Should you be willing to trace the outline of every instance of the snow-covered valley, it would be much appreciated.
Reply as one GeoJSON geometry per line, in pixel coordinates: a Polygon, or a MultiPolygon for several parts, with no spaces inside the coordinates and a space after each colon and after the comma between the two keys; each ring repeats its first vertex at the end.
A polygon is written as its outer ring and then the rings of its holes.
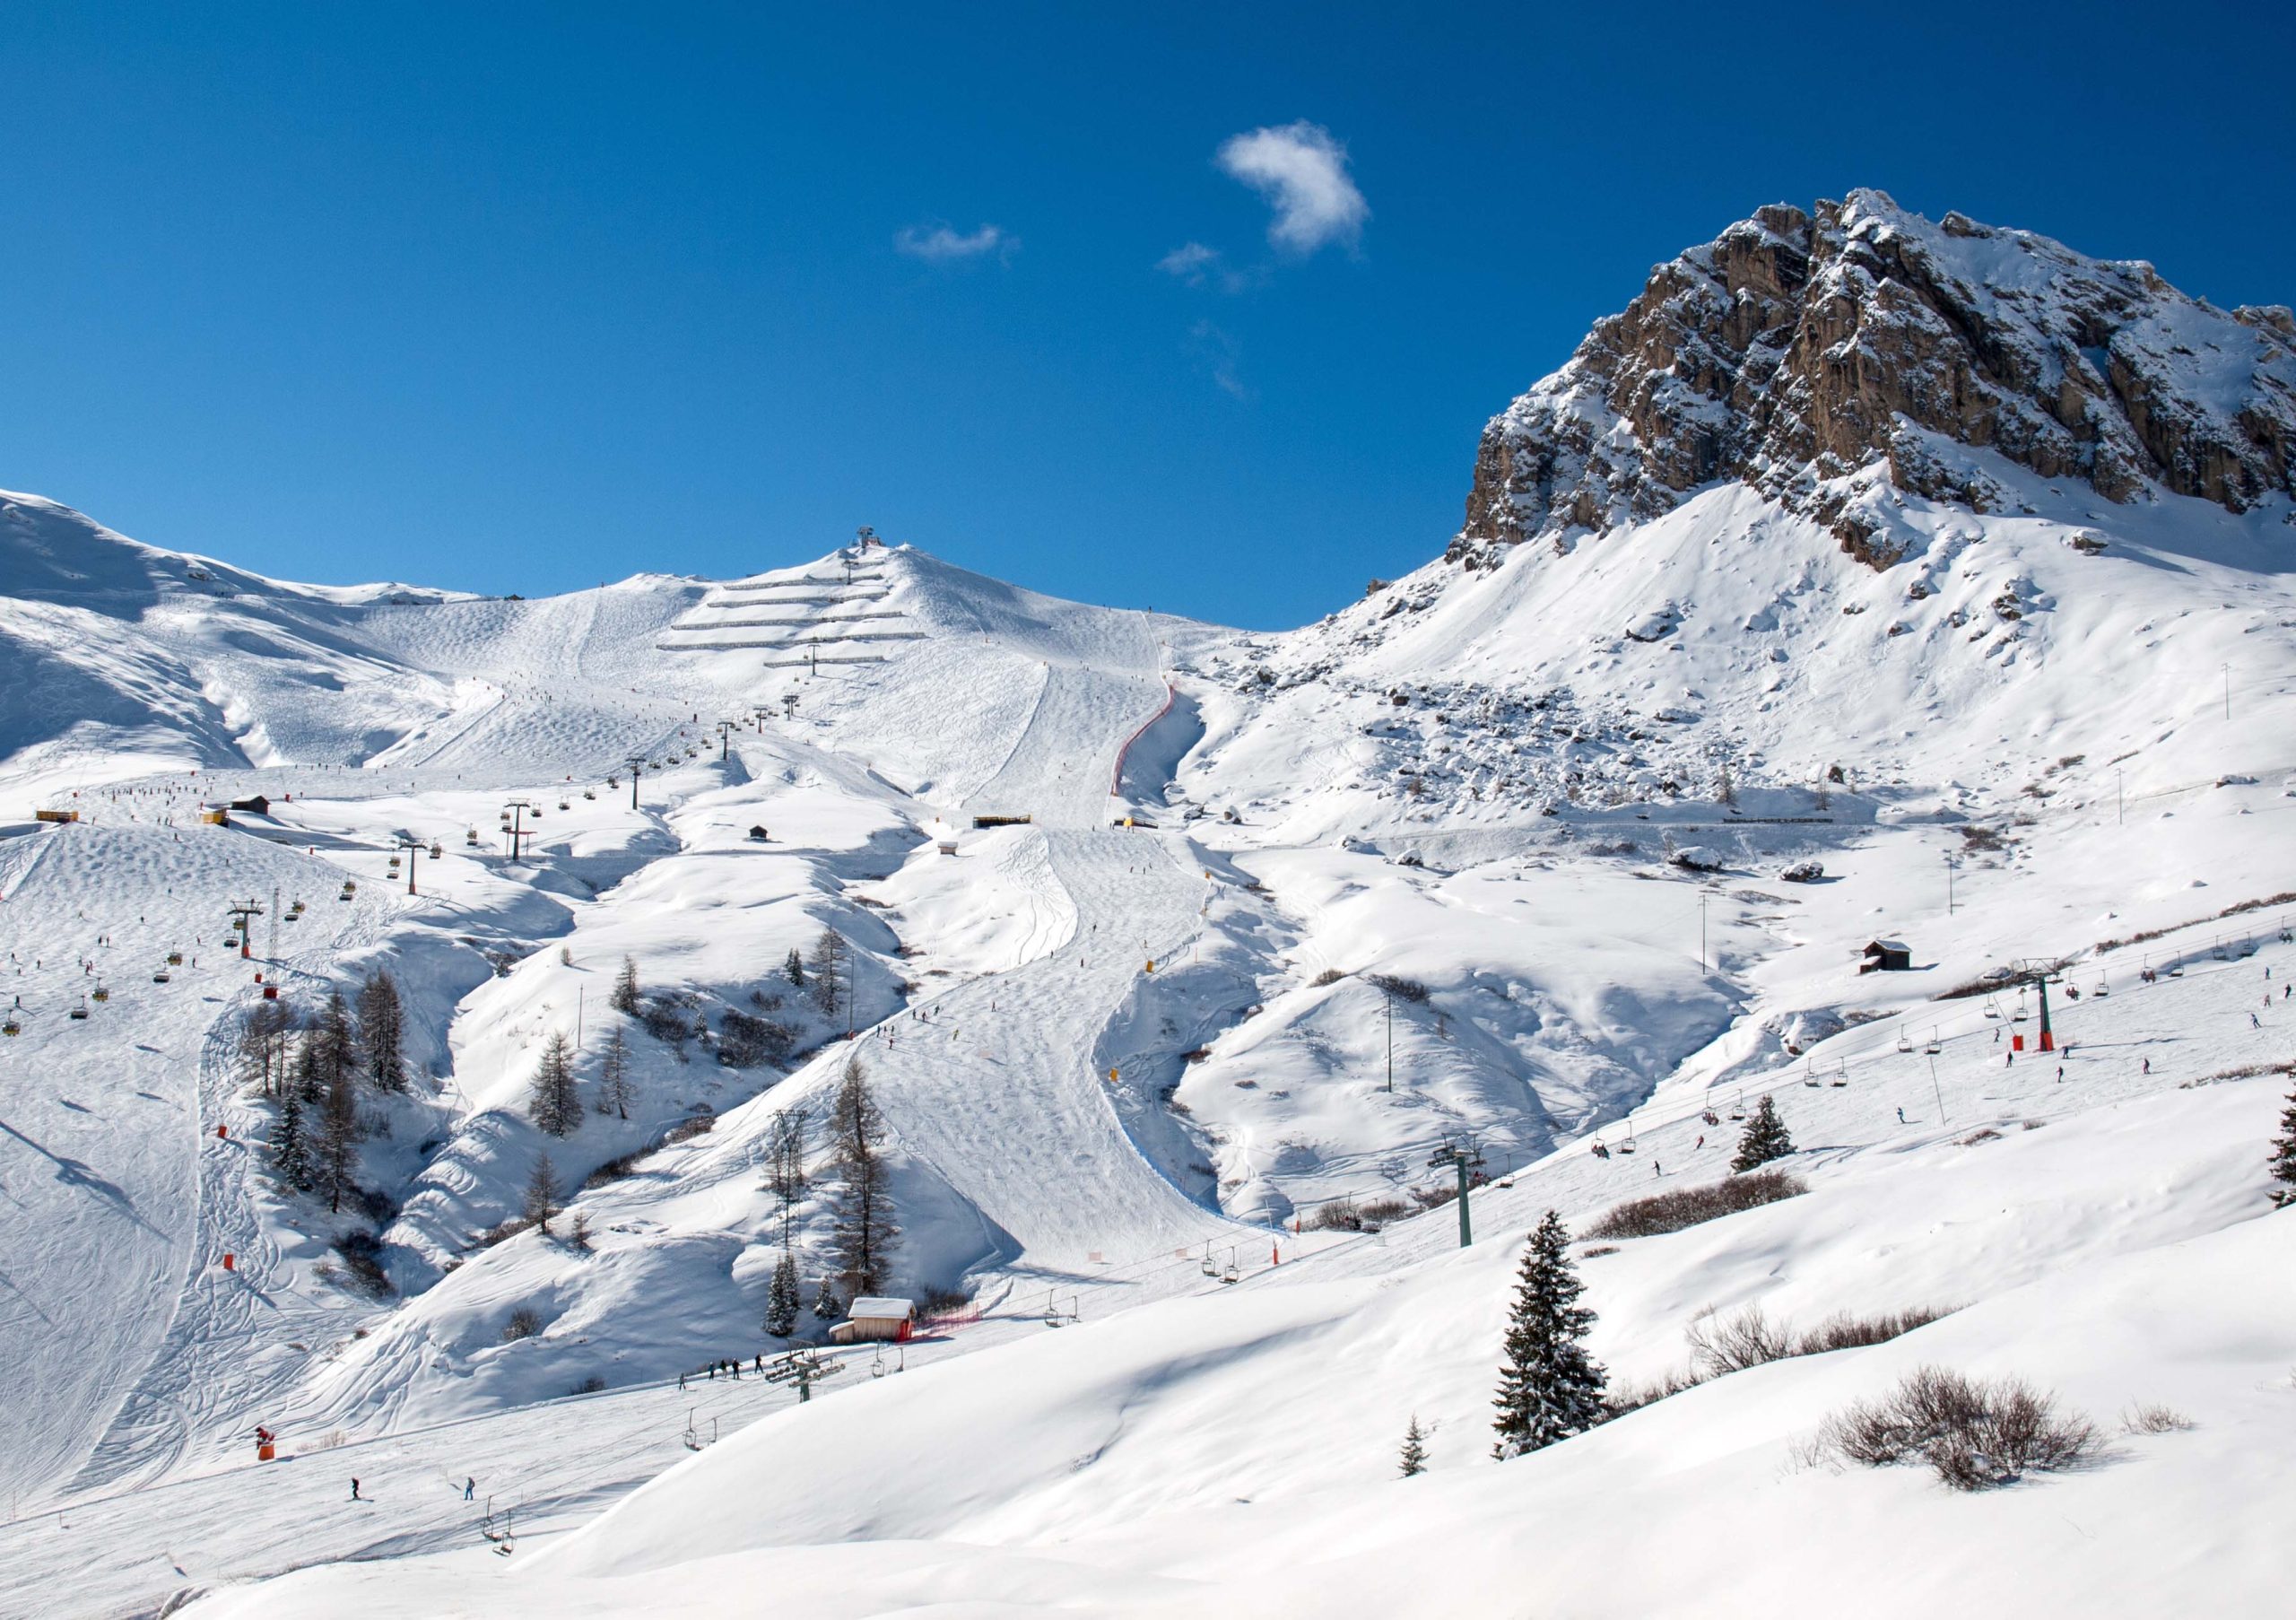
{"type": "MultiPolygon", "coordinates": [[[[1862,1613],[2270,1612],[2296,1424],[2296,1216],[2274,1213],[2266,1160],[2296,1050],[2296,502],[1950,438],[1906,403],[1887,457],[1789,479],[1775,462],[1553,528],[1559,467],[1616,494],[1598,450],[1537,449],[1571,393],[1551,379],[1493,426],[1516,470],[1476,483],[1518,515],[1311,626],[1274,634],[1059,601],[873,541],[723,584],[654,574],[540,601],[289,585],[132,541],[37,496],[0,494],[0,932],[13,980],[0,1079],[0,1348],[33,1395],[1,1435],[0,1613],[385,1615],[1239,1613],[1412,1616],[1499,1591],[1522,1614],[1609,1615],[1862,1613]],[[1716,1376],[1525,1457],[1492,1459],[1491,1398],[1523,1241],[1550,1208],[1566,1218],[1613,1391],[1666,1380],[1700,1320],[1944,1312],[1900,1336],[1716,1376]],[[2112,1432],[2085,1468],[1965,1496],[1917,1469],[1845,1470],[1813,1442],[1828,1417],[1921,1365],[2032,1380],[2112,1432]],[[856,1172],[831,1128],[857,1067],[874,1106],[891,1241],[869,1284],[923,1306],[914,1339],[832,1349],[813,1399],[761,1367],[825,1334],[848,1302],[856,1172]],[[280,1007],[320,1032],[337,992],[363,1032],[378,973],[396,989],[404,1079],[357,1083],[300,1185],[280,1161],[293,1034],[259,1038],[280,1007]],[[1801,1194],[1659,1236],[1588,1235],[1622,1199],[1717,1182],[1763,1095],[1791,1128],[1801,1194]],[[577,1106],[553,1123],[536,1080],[561,1049],[577,1106]],[[810,1310],[769,1333],[785,1256],[810,1310]],[[1428,1433],[1427,1472],[1394,1477],[1412,1421],[1428,1433]],[[1476,1159],[1463,1236],[1448,1155],[1476,1159]]],[[[2208,348],[2256,335],[2260,397],[2288,393],[2279,327],[2193,306],[2143,319],[2208,348]]],[[[1859,193],[1845,231],[1953,265],[1968,239],[1859,193]]],[[[2005,236],[1970,263],[2033,298],[2005,236]]],[[[1657,450],[1628,412],[1588,440],[1657,450]]]]}

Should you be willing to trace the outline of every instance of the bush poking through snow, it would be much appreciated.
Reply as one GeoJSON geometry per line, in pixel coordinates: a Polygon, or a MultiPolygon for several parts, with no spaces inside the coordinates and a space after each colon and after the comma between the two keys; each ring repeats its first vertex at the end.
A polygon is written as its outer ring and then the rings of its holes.
{"type": "Polygon", "coordinates": [[[1423,1004],[1429,1000],[1431,993],[1425,984],[1417,980],[1389,974],[1370,975],[1370,982],[1392,997],[1413,1004],[1423,1004]]]}
{"type": "Polygon", "coordinates": [[[1879,1467],[1911,1460],[1926,1462],[1944,1484],[1957,1490],[1976,1491],[2013,1483],[2028,1472],[2065,1471],[2095,1459],[2103,1444],[2098,1430],[2086,1417],[2057,1410],[2051,1397],[2016,1379],[1978,1380],[1950,1370],[1926,1365],[1908,1375],[1892,1393],[1876,1402],[1857,1404],[1828,1418],[1819,1433],[1819,1450],[1862,1466],[1879,1467]]]}
{"type": "Polygon", "coordinates": [[[2138,1403],[2124,1414],[2123,1427],[2129,1434],[2155,1434],[2188,1430],[2194,1426],[2192,1420],[2173,1409],[2156,1403],[2138,1403]]]}
{"type": "Polygon", "coordinates": [[[1620,1239],[1652,1236],[1682,1230],[1752,1207],[1797,1196],[1808,1190],[1805,1182],[1785,1172],[1770,1171],[1729,1177],[1721,1181],[1673,1190],[1628,1201],[1613,1206],[1588,1226],[1581,1235],[1594,1239],[1620,1239]]]}
{"type": "Polygon", "coordinates": [[[1346,976],[1337,968],[1326,968],[1318,974],[1311,981],[1312,988],[1323,988],[1335,983],[1346,976]]]}
{"type": "Polygon", "coordinates": [[[1771,1323],[1757,1304],[1727,1321],[1718,1320],[1712,1310],[1700,1313],[1684,1333],[1692,1352],[1692,1364],[1651,1384],[1628,1388],[1608,1399],[1608,1416],[1614,1418],[1726,1374],[1779,1360],[1883,1344],[1950,1314],[1949,1309],[1923,1307],[1858,1316],[1840,1311],[1810,1330],[1795,1333],[1785,1323],[1771,1323]]]}
{"type": "Polygon", "coordinates": [[[511,1311],[501,1330],[501,1337],[505,1342],[515,1342],[536,1336],[543,1330],[544,1321],[540,1312],[531,1306],[520,1305],[511,1311]]]}
{"type": "Polygon", "coordinates": [[[1786,1359],[1796,1351],[1792,1334],[1784,1323],[1773,1323],[1757,1303],[1726,1320],[1709,1311],[1694,1319],[1687,1331],[1696,1382],[1786,1359]]]}

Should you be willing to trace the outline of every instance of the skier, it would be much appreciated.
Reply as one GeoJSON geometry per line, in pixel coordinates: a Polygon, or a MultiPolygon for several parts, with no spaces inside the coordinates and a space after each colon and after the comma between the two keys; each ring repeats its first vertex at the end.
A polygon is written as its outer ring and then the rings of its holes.
{"type": "Polygon", "coordinates": [[[363,1500],[361,1494],[360,1482],[357,1476],[351,1476],[351,1500],[359,1501],[363,1500]]]}
{"type": "Polygon", "coordinates": [[[1694,1151],[1702,1149],[1704,1142],[1704,1137],[1701,1133],[1694,1145],[1694,1151]]]}
{"type": "Polygon", "coordinates": [[[1901,1105],[1896,1108],[1898,1122],[1901,1124],[1909,1124],[1901,1105]]]}
{"type": "Polygon", "coordinates": [[[466,1502],[474,1501],[474,1477],[466,1476],[463,1500],[466,1502]]]}
{"type": "Polygon", "coordinates": [[[2056,1079],[2058,1083],[2062,1083],[2064,1076],[2064,1069],[2062,1064],[2057,1067],[2056,1079]]]}
{"type": "Polygon", "coordinates": [[[2260,1029],[2260,1023],[2256,1014],[2250,1012],[2248,1015],[2252,1028],[2260,1029]]]}
{"type": "Polygon", "coordinates": [[[2150,1076],[2150,1061],[2149,1057],[2143,1059],[2141,1072],[2144,1076],[2150,1076]]]}

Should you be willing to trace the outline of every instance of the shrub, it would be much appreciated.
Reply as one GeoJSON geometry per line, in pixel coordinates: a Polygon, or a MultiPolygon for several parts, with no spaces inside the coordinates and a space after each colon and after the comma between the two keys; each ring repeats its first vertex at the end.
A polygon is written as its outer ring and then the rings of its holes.
{"type": "Polygon", "coordinates": [[[768,1063],[778,1063],[787,1058],[796,1038],[796,1031],[787,1023],[727,1008],[720,1017],[719,1062],[732,1067],[747,1068],[768,1063]]]}
{"type": "Polygon", "coordinates": [[[1719,1181],[1633,1199],[1613,1207],[1586,1229],[1582,1236],[1596,1239],[1636,1238],[1675,1232],[1744,1210],[1800,1195],[1807,1190],[1805,1182],[1786,1172],[1767,1171],[1730,1177],[1719,1181]]]}
{"type": "Polygon", "coordinates": [[[1796,1352],[1791,1331],[1783,1324],[1773,1324],[1759,1305],[1752,1305],[1726,1322],[1709,1311],[1695,1318],[1687,1331],[1696,1382],[1779,1361],[1796,1352]]]}
{"type": "Polygon", "coordinates": [[[1885,1311],[1861,1318],[1840,1312],[1798,1336],[1793,1353],[1798,1355],[1824,1354],[1842,1349],[1866,1347],[1887,1342],[1951,1314],[1951,1308],[1918,1307],[1892,1312],[1885,1311]]]}
{"type": "Polygon", "coordinates": [[[480,1247],[494,1247],[528,1229],[534,1223],[523,1217],[512,1217],[477,1235],[475,1241],[480,1247]]]}
{"type": "Polygon", "coordinates": [[[544,1321],[540,1312],[531,1306],[520,1305],[511,1311],[501,1330],[502,1339],[506,1342],[514,1342],[535,1336],[543,1330],[544,1321]]]}
{"type": "Polygon", "coordinates": [[[1404,1001],[1414,1004],[1422,1004],[1429,1000],[1431,992],[1425,984],[1417,980],[1389,974],[1374,974],[1370,976],[1370,982],[1388,995],[1404,1001]]]}
{"type": "Polygon", "coordinates": [[[684,1141],[714,1130],[716,1120],[715,1112],[702,1111],[675,1124],[665,1132],[662,1141],[665,1145],[684,1141]]]}
{"type": "Polygon", "coordinates": [[[1928,1464],[1943,1482],[1955,1490],[1974,1491],[2013,1483],[2029,1472],[2062,1471],[2094,1460],[2102,1445],[2095,1425],[2080,1415],[2057,1411],[2052,1398],[2018,1379],[1979,1381],[1950,1370],[1927,1365],[1906,1376],[1895,1390],[1877,1402],[1856,1404],[1827,1419],[1819,1434],[1819,1449],[1863,1466],[1881,1467],[1917,1459],[1928,1464]]]}
{"type": "Polygon", "coordinates": [[[972,1302],[972,1296],[961,1287],[936,1287],[925,1288],[918,1299],[918,1314],[920,1319],[944,1318],[961,1313],[972,1302]]]}
{"type": "Polygon", "coordinates": [[[569,1390],[569,1395],[578,1396],[602,1392],[608,1388],[604,1377],[592,1373],[574,1384],[569,1390]]]}
{"type": "Polygon", "coordinates": [[[1322,1205],[1302,1221],[1302,1229],[1309,1231],[1361,1231],[1363,1222],[1352,1198],[1343,1197],[1322,1205]]]}
{"type": "Polygon", "coordinates": [[[1311,981],[1313,988],[1323,988],[1337,982],[1346,976],[1341,971],[1335,968],[1326,968],[1318,974],[1311,981]]]}
{"type": "Polygon", "coordinates": [[[2191,1420],[2181,1414],[2162,1405],[2141,1402],[2124,1414],[2123,1427],[2130,1434],[2156,1434],[2189,1429],[2194,1426],[2191,1420]]]}
{"type": "Polygon", "coordinates": [[[600,1164],[587,1176],[581,1185],[582,1190],[590,1190],[632,1172],[640,1154],[634,1153],[617,1156],[600,1164]]]}
{"type": "Polygon", "coordinates": [[[356,1229],[335,1239],[333,1248],[341,1259],[349,1286],[378,1299],[389,1297],[395,1291],[380,1262],[382,1246],[375,1232],[356,1229]]]}

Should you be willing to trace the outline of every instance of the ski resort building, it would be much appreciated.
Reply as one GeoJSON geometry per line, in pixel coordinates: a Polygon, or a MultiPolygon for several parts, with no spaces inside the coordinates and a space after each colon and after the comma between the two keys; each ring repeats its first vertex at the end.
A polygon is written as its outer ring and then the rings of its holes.
{"type": "Polygon", "coordinates": [[[913,1302],[900,1298],[865,1296],[853,1300],[847,1320],[835,1325],[829,1333],[832,1343],[842,1345],[873,1341],[906,1342],[912,1337],[915,1309],[913,1302]]]}
{"type": "Polygon", "coordinates": [[[1910,948],[1902,942],[1887,939],[1875,939],[1865,947],[1859,970],[1861,973],[1875,971],[1910,971],[1910,948]]]}

